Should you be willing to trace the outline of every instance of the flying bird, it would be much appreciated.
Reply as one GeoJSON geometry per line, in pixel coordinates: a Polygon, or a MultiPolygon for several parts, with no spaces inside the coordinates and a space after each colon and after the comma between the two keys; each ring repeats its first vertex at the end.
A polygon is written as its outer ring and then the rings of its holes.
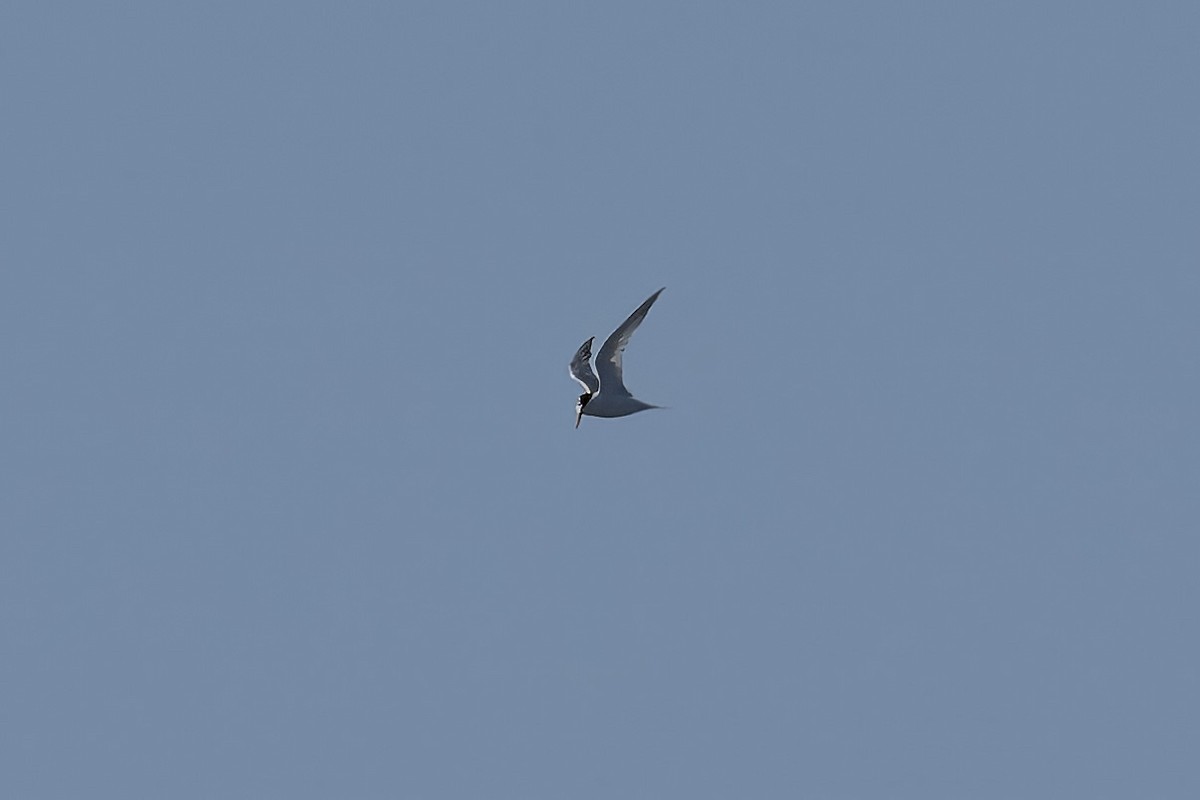
{"type": "Polygon", "coordinates": [[[583,386],[584,391],[579,397],[576,407],[576,429],[583,415],[599,417],[621,417],[644,410],[659,407],[634,398],[623,383],[622,354],[631,337],[663,290],[661,288],[640,305],[603,343],[596,358],[596,370],[600,376],[593,372],[590,362],[592,355],[591,348],[594,337],[589,338],[579,349],[571,361],[569,367],[570,375],[583,386]]]}

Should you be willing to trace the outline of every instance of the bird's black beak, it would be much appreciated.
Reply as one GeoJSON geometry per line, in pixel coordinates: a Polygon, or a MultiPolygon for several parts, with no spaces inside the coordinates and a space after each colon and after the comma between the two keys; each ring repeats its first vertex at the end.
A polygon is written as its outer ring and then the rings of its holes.
{"type": "Polygon", "coordinates": [[[575,427],[578,428],[584,408],[593,395],[589,392],[585,392],[577,399],[576,414],[576,422],[575,427]]]}

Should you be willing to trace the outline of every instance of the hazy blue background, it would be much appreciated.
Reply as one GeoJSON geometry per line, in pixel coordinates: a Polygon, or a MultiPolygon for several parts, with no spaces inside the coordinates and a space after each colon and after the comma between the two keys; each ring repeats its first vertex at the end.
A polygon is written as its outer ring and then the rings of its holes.
{"type": "Polygon", "coordinates": [[[1200,361],[1200,10],[1192,3],[194,3],[5,3],[0,14],[0,645],[0,796],[15,798],[1192,798],[1200,796],[1200,361]],[[669,410],[571,427],[576,393],[565,365],[584,338],[607,334],[651,292],[667,287],[625,355],[629,386],[669,410]]]}

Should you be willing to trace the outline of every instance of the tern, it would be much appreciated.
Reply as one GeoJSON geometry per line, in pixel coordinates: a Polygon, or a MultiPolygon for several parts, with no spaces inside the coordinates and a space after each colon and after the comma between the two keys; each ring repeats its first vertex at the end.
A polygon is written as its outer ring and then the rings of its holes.
{"type": "Polygon", "coordinates": [[[601,417],[621,417],[645,410],[659,407],[634,398],[623,383],[622,354],[631,337],[665,287],[652,295],[643,303],[605,340],[596,357],[596,370],[600,376],[593,372],[590,362],[592,355],[591,348],[594,336],[588,339],[578,350],[570,363],[569,369],[571,377],[581,384],[584,389],[577,402],[575,427],[578,428],[582,415],[601,417]]]}

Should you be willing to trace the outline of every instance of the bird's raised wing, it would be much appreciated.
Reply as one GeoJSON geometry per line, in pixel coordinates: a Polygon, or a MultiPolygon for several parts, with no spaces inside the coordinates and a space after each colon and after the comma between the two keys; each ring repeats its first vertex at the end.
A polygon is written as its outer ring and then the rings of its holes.
{"type": "Polygon", "coordinates": [[[622,354],[633,333],[641,323],[650,308],[664,289],[660,289],[652,295],[636,310],[609,336],[600,349],[596,359],[596,368],[599,374],[599,380],[606,394],[631,396],[623,383],[622,354]]]}
{"type": "Polygon", "coordinates": [[[571,377],[581,384],[587,392],[594,394],[599,391],[600,383],[590,364],[591,355],[591,347],[594,337],[587,340],[579,349],[571,361],[569,367],[571,377]]]}

